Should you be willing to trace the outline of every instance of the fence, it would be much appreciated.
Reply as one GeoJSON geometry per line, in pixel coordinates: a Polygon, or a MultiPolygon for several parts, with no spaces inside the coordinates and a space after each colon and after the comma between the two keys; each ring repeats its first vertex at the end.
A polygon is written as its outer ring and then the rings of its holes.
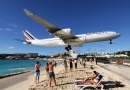
{"type": "Polygon", "coordinates": [[[112,62],[121,62],[126,63],[130,63],[130,59],[124,58],[110,58],[108,59],[112,62]]]}

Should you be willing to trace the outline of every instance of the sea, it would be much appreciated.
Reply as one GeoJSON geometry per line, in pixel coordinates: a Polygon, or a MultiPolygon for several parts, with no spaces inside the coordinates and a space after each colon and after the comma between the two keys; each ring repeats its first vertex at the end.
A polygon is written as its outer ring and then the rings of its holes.
{"type": "Polygon", "coordinates": [[[0,76],[3,76],[15,74],[23,72],[30,71],[35,69],[35,65],[37,61],[39,61],[41,65],[41,67],[44,67],[45,65],[48,61],[49,60],[0,60],[0,76]]]}

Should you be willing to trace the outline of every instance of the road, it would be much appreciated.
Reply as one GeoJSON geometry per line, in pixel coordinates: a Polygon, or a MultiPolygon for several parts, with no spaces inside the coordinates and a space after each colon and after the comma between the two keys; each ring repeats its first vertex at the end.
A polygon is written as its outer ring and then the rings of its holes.
{"type": "Polygon", "coordinates": [[[124,78],[124,81],[130,85],[130,67],[128,66],[122,65],[112,64],[108,64],[98,63],[98,65],[114,73],[115,73],[120,76],[124,78]]]}

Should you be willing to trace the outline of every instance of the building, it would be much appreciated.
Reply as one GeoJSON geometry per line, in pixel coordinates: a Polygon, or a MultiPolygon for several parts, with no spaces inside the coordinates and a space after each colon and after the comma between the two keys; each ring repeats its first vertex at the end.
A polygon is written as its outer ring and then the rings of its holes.
{"type": "Polygon", "coordinates": [[[106,58],[115,57],[128,57],[128,55],[120,54],[109,53],[103,52],[88,52],[86,53],[87,57],[94,57],[92,56],[97,57],[108,57],[106,58]]]}
{"type": "Polygon", "coordinates": [[[25,57],[28,58],[37,58],[38,57],[38,53],[27,53],[25,57]]]}
{"type": "Polygon", "coordinates": [[[109,53],[101,52],[88,52],[86,53],[87,57],[93,57],[91,56],[100,57],[106,57],[104,56],[108,54],[109,53]]]}

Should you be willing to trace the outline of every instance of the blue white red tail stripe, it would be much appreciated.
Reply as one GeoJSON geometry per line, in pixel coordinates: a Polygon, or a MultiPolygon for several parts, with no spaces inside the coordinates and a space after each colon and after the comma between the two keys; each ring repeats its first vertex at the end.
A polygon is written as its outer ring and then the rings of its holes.
{"type": "Polygon", "coordinates": [[[26,30],[24,31],[23,31],[25,38],[27,41],[30,40],[34,40],[37,39],[26,30]]]}

